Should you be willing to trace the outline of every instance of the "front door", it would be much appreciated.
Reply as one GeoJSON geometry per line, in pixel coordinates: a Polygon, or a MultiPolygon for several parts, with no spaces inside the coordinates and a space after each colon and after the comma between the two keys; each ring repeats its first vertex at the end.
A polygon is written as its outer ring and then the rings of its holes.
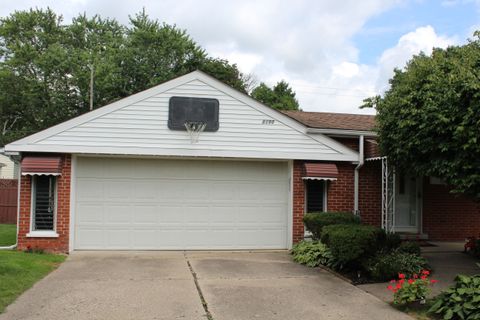
{"type": "Polygon", "coordinates": [[[421,209],[421,179],[413,176],[402,174],[397,174],[395,181],[395,226],[394,228],[396,232],[420,233],[421,209]]]}

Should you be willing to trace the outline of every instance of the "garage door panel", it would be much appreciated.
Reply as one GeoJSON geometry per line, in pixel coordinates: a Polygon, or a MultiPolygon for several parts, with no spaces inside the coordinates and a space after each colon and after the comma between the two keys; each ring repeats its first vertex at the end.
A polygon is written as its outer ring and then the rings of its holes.
{"type": "Polygon", "coordinates": [[[87,227],[84,227],[76,229],[75,234],[75,244],[76,248],[91,249],[99,249],[103,248],[108,249],[105,245],[104,237],[106,234],[105,230],[94,228],[96,229],[90,229],[87,227]]]}
{"type": "Polygon", "coordinates": [[[131,247],[131,241],[130,236],[131,232],[127,229],[121,229],[117,230],[106,230],[106,248],[111,249],[130,249],[131,247]]]}
{"type": "Polygon", "coordinates": [[[135,211],[132,214],[133,218],[133,222],[136,226],[138,224],[157,225],[158,223],[158,209],[156,206],[152,205],[149,206],[145,205],[138,205],[131,209],[131,210],[135,211]]]}
{"type": "Polygon", "coordinates": [[[132,197],[134,200],[149,201],[149,200],[155,202],[159,194],[159,190],[162,186],[154,181],[135,181],[130,182],[132,185],[132,197]]]}
{"type": "Polygon", "coordinates": [[[77,158],[75,229],[75,249],[232,249],[287,248],[288,171],[286,163],[278,162],[264,163],[258,162],[122,159],[77,158]],[[136,172],[133,176],[125,171],[136,172]]]}
{"type": "Polygon", "coordinates": [[[129,225],[132,221],[131,208],[125,206],[114,204],[107,204],[104,208],[105,224],[109,224],[118,225],[118,224],[129,225]]]}
{"type": "Polygon", "coordinates": [[[84,224],[93,223],[97,225],[103,222],[103,204],[99,203],[84,203],[77,201],[76,212],[76,223],[80,225],[80,224],[84,224]]]}
{"type": "Polygon", "coordinates": [[[76,193],[77,201],[86,201],[93,200],[91,201],[100,200],[104,200],[104,183],[101,181],[87,178],[77,179],[77,184],[76,193]]]}
{"type": "Polygon", "coordinates": [[[147,249],[154,249],[158,247],[158,245],[157,241],[159,237],[159,231],[154,229],[148,229],[146,230],[134,230],[132,233],[132,247],[134,248],[147,249]]]}

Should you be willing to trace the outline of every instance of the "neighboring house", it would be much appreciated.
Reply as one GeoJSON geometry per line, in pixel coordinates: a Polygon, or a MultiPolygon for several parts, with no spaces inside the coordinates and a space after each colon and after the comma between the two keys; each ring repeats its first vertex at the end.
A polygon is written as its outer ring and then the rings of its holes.
{"type": "MultiPolygon", "coordinates": [[[[366,158],[377,157],[372,117],[366,116],[307,113],[282,113],[267,107],[206,74],[196,71],[93,111],[5,146],[5,153],[20,159],[22,168],[18,249],[36,247],[54,251],[91,250],[203,249],[285,249],[304,238],[303,214],[307,211],[357,211],[365,222],[378,225],[382,224],[382,159],[363,162],[364,154],[357,147],[364,142],[366,158]],[[184,123],[192,127],[204,127],[196,143],[184,123]]],[[[470,224],[479,222],[472,218],[463,222],[437,209],[428,220],[430,229],[404,229],[415,234],[427,231],[442,239],[442,234],[433,232],[435,228],[466,226],[462,235],[457,229],[444,238],[460,238],[475,230],[470,224]]],[[[433,208],[444,210],[446,198],[461,203],[447,193],[446,187],[434,185],[433,190],[442,192],[433,208]]],[[[404,195],[413,194],[411,179],[405,179],[401,187],[404,195]]],[[[465,205],[460,217],[466,217],[469,206],[465,205]]],[[[412,203],[404,199],[402,205],[412,203]]]]}
{"type": "Polygon", "coordinates": [[[17,179],[18,177],[18,168],[17,164],[12,161],[9,157],[2,155],[0,155],[0,179],[17,179]]]}

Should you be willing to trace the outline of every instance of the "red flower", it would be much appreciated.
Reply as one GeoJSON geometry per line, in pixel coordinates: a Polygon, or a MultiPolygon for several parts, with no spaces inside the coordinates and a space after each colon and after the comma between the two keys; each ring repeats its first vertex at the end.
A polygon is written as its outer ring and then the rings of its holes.
{"type": "Polygon", "coordinates": [[[390,283],[395,283],[397,281],[395,280],[391,280],[390,283]]]}
{"type": "Polygon", "coordinates": [[[418,275],[417,274],[413,274],[413,278],[416,279],[418,279],[418,275]]]}
{"type": "Polygon", "coordinates": [[[433,284],[438,282],[438,280],[431,279],[433,280],[429,281],[433,284]]]}
{"type": "Polygon", "coordinates": [[[408,282],[410,284],[412,284],[416,281],[413,279],[409,279],[408,282]]]}
{"type": "Polygon", "coordinates": [[[399,283],[396,285],[396,289],[401,289],[402,288],[402,284],[400,283],[399,283]]]}
{"type": "Polygon", "coordinates": [[[420,278],[423,280],[426,280],[427,278],[427,276],[426,275],[422,275],[420,278]]]}
{"type": "Polygon", "coordinates": [[[400,279],[398,282],[400,284],[402,284],[406,281],[404,279],[400,279]]]}
{"type": "Polygon", "coordinates": [[[423,270],[422,273],[424,275],[428,275],[431,273],[427,270],[423,270]]]}
{"type": "Polygon", "coordinates": [[[388,290],[393,291],[393,286],[391,285],[390,284],[387,288],[388,290]]]}
{"type": "Polygon", "coordinates": [[[398,277],[401,279],[405,279],[405,275],[400,273],[399,275],[398,273],[398,277]]]}

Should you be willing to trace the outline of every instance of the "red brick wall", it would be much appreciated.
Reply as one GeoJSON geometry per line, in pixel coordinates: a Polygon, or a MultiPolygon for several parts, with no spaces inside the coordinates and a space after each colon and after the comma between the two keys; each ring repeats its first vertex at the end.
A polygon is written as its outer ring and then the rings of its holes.
{"type": "MultiPolygon", "coordinates": [[[[381,224],[381,165],[379,161],[367,162],[360,170],[360,182],[359,205],[360,212],[362,219],[365,223],[380,226],[381,224]]],[[[336,162],[339,173],[338,180],[328,182],[327,195],[327,211],[336,211],[353,212],[354,206],[354,169],[356,165],[346,162],[336,162]]],[[[302,179],[304,161],[296,160],[294,164],[293,191],[293,242],[295,243],[303,239],[304,235],[304,227],[302,219],[305,211],[305,185],[302,179]]]]}
{"type": "Polygon", "coordinates": [[[336,162],[339,174],[337,180],[331,181],[328,182],[327,195],[327,211],[334,211],[353,212],[354,208],[354,171],[355,165],[347,162],[336,162]]]}
{"type": "Polygon", "coordinates": [[[382,199],[381,180],[382,180],[381,173],[381,161],[367,161],[360,170],[359,177],[359,208],[362,221],[364,223],[380,227],[381,225],[381,203],[382,199]]]}
{"type": "Polygon", "coordinates": [[[53,252],[68,252],[69,246],[70,190],[71,166],[71,155],[63,155],[63,162],[62,175],[58,177],[57,184],[57,204],[56,231],[60,236],[57,238],[35,238],[26,236],[30,231],[31,194],[31,176],[22,176],[20,188],[20,215],[19,224],[18,249],[22,250],[38,248],[53,252]]]}
{"type": "Polygon", "coordinates": [[[303,161],[299,161],[295,160],[293,166],[293,197],[292,201],[293,205],[293,221],[292,226],[293,228],[292,233],[293,243],[296,243],[304,239],[304,230],[303,217],[305,210],[305,186],[304,182],[302,178],[303,172],[303,161]]]}
{"type": "Polygon", "coordinates": [[[448,187],[443,185],[432,185],[428,178],[424,179],[423,216],[423,232],[428,234],[430,240],[463,240],[468,236],[480,236],[480,204],[473,201],[463,196],[450,193],[448,187]]]}

